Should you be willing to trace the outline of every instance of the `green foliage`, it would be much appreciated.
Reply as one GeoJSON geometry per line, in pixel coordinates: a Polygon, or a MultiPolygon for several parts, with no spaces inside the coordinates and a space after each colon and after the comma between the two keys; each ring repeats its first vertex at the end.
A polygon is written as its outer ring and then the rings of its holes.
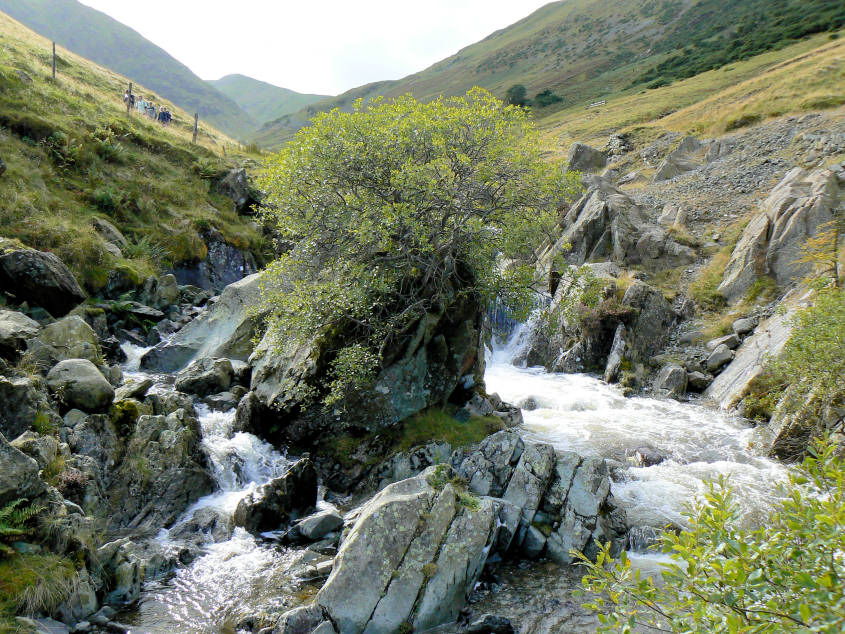
{"type": "Polygon", "coordinates": [[[54,435],[58,430],[57,426],[51,417],[46,412],[38,410],[33,418],[31,425],[34,430],[40,434],[45,435],[54,435]]]}
{"type": "Polygon", "coordinates": [[[563,98],[552,91],[547,89],[536,95],[532,103],[538,107],[546,107],[563,101],[563,98]]]}
{"type": "Polygon", "coordinates": [[[9,619],[16,613],[33,614],[50,613],[70,597],[78,585],[79,576],[73,564],[69,559],[51,554],[16,554],[4,560],[0,560],[0,628],[3,624],[2,617],[9,619]]]}
{"type": "MultiPolygon", "coordinates": [[[[695,11],[706,16],[705,20],[682,20],[671,29],[667,37],[655,47],[655,53],[671,52],[669,57],[638,77],[633,84],[647,84],[649,88],[663,86],[677,79],[687,78],[773,49],[780,48],[791,42],[815,33],[834,31],[845,26],[845,6],[835,0],[748,0],[726,4],[720,0],[701,0],[695,11]]],[[[755,122],[751,119],[739,118],[735,127],[740,127],[755,122]]]]}
{"type": "Polygon", "coordinates": [[[459,301],[470,300],[482,305],[498,300],[515,314],[524,314],[531,307],[534,248],[554,230],[559,204],[575,195],[580,185],[558,165],[543,160],[534,128],[523,109],[506,106],[479,88],[464,97],[443,98],[424,105],[407,96],[391,101],[376,100],[368,105],[358,103],[353,113],[333,112],[319,115],[282,152],[268,159],[259,185],[268,193],[263,215],[276,225],[279,239],[293,246],[270,266],[267,305],[272,309],[269,332],[280,342],[306,344],[322,333],[330,340],[333,386],[343,389],[332,391],[324,405],[340,402],[345,391],[376,373],[382,361],[408,337],[426,314],[440,314],[459,301]],[[356,362],[358,376],[348,375],[356,362]]]}
{"type": "Polygon", "coordinates": [[[31,534],[33,529],[29,526],[32,519],[41,512],[42,507],[34,504],[24,505],[25,500],[18,499],[0,508],[0,558],[10,555],[10,550],[2,543],[18,540],[31,534]]]}
{"type": "Polygon", "coordinates": [[[704,310],[718,310],[724,307],[727,303],[725,298],[718,289],[720,285],[732,251],[732,245],[716,253],[709,263],[700,271],[696,279],[690,284],[689,293],[693,300],[704,310]]]}
{"type": "Polygon", "coordinates": [[[515,84],[506,91],[504,100],[507,105],[511,105],[519,107],[525,107],[530,103],[527,97],[527,90],[525,86],[521,84],[515,84]]]}
{"type": "Polygon", "coordinates": [[[845,561],[845,464],[831,445],[818,445],[791,477],[785,496],[758,529],[739,528],[739,503],[724,478],[709,485],[703,501],[689,512],[689,528],[678,533],[665,532],[659,546],[671,561],[663,565],[662,580],[642,576],[623,552],[618,561],[611,559],[608,545],[601,546],[596,563],[576,553],[587,571],[582,584],[592,596],[587,606],[598,612],[601,623],[600,632],[633,632],[636,628],[672,632],[729,632],[733,633],[840,632],[845,628],[845,561]]]}

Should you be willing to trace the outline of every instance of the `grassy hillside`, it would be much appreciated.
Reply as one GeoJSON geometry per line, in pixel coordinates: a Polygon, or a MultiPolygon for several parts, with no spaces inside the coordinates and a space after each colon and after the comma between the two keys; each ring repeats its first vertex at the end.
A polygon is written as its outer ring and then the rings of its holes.
{"type": "MultiPolygon", "coordinates": [[[[131,29],[100,12],[83,5],[75,0],[0,0],[0,10],[42,35],[55,41],[60,45],[82,56],[125,76],[157,93],[161,97],[190,112],[199,112],[201,118],[235,138],[243,139],[259,125],[233,101],[202,80],[181,63],[131,29]]],[[[150,11],[159,11],[160,7],[151,6],[150,11]]]]}
{"type": "Polygon", "coordinates": [[[120,96],[127,79],[64,50],[60,52],[58,80],[51,80],[50,42],[0,13],[0,154],[8,169],[0,178],[0,237],[20,239],[26,245],[56,253],[92,293],[102,287],[110,270],[121,267],[131,274],[141,276],[169,268],[175,264],[204,258],[207,250],[201,234],[215,227],[234,245],[259,251],[263,240],[255,227],[235,213],[231,201],[211,192],[209,180],[229,167],[220,155],[223,145],[234,142],[215,130],[202,126],[199,147],[190,144],[192,119],[184,110],[174,110],[174,123],[167,129],[141,115],[127,116],[120,96]],[[94,216],[113,222],[131,242],[122,259],[112,255],[92,226],[94,216]]]}
{"type": "Polygon", "coordinates": [[[576,140],[602,147],[613,132],[631,132],[643,138],[653,138],[668,130],[702,136],[714,136],[779,115],[832,108],[845,104],[845,38],[819,34],[804,41],[680,81],[658,89],[632,91],[607,100],[604,106],[589,109],[579,106],[566,108],[540,120],[546,146],[562,153],[576,140]]]}
{"type": "Polygon", "coordinates": [[[214,80],[207,82],[239,105],[253,120],[261,123],[271,121],[306,107],[310,104],[330,98],[326,95],[303,94],[267,83],[243,75],[235,74],[226,76],[218,80],[214,80]]]}
{"type": "Polygon", "coordinates": [[[461,93],[478,84],[502,97],[512,84],[525,84],[530,98],[547,89],[561,98],[560,102],[536,112],[539,119],[566,107],[588,104],[599,99],[660,85],[782,46],[808,34],[832,30],[845,25],[845,5],[839,0],[615,0],[566,0],[548,4],[529,16],[421,72],[400,80],[363,86],[265,125],[256,135],[260,143],[273,147],[283,142],[317,110],[349,106],[358,98],[368,99],[378,95],[394,96],[410,92],[420,100],[461,93]]]}

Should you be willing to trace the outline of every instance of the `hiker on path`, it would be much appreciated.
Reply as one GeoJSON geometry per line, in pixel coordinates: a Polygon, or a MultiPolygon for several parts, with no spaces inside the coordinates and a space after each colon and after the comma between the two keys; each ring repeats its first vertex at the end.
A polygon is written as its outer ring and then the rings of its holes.
{"type": "Polygon", "coordinates": [[[140,95],[136,101],[136,108],[139,114],[146,114],[147,103],[142,95],[140,95]]]}

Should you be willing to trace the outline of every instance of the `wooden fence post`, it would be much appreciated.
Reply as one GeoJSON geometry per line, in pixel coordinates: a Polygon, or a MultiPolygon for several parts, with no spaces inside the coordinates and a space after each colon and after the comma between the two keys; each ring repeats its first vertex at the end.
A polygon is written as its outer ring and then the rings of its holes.
{"type": "Polygon", "coordinates": [[[52,76],[53,80],[56,80],[56,71],[57,67],[56,54],[56,44],[54,41],[52,44],[52,76]]]}
{"type": "Polygon", "coordinates": [[[195,113],[194,120],[193,134],[193,138],[192,143],[195,144],[197,143],[198,129],[198,113],[195,113]]]}

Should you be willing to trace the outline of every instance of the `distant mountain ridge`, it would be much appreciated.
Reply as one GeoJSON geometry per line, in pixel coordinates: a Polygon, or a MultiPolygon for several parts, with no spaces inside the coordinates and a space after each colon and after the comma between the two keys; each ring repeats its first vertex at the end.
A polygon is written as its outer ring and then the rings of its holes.
{"type": "Polygon", "coordinates": [[[239,74],[232,74],[217,80],[212,80],[207,82],[239,105],[255,121],[262,122],[268,122],[297,111],[313,103],[331,98],[327,95],[303,94],[239,74]]]}
{"type": "MultiPolygon", "coordinates": [[[[186,66],[130,28],[102,13],[73,0],[0,0],[0,10],[42,35],[56,41],[59,45],[112,70],[135,80],[153,90],[165,101],[170,101],[189,112],[198,112],[202,118],[234,138],[246,139],[260,124],[234,101],[197,76],[186,66]]],[[[158,10],[154,5],[150,10],[158,10]]]]}
{"type": "Polygon", "coordinates": [[[563,108],[626,92],[656,87],[776,48],[812,33],[831,31],[845,25],[845,3],[838,0],[629,0],[564,0],[547,4],[530,15],[422,71],[399,80],[374,83],[359,87],[263,125],[255,139],[264,146],[278,146],[291,136],[318,111],[350,107],[357,98],[369,99],[379,95],[390,97],[408,93],[424,101],[442,95],[459,95],[478,84],[502,98],[512,84],[525,84],[530,98],[547,89],[562,99],[554,106],[535,113],[538,118],[563,108]]]}

